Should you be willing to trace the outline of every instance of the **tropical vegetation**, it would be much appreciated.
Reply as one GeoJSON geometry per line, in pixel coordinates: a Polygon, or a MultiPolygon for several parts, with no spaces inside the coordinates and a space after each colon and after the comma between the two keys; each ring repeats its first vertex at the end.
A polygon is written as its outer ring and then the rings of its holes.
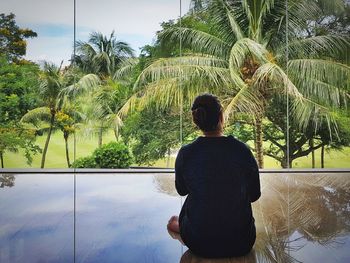
{"type": "Polygon", "coordinates": [[[320,151],[321,167],[325,165],[325,152],[343,149],[350,146],[349,109],[347,105],[350,97],[350,36],[349,4],[342,0],[329,1],[325,0],[192,0],[190,11],[180,19],[163,22],[154,43],[142,47],[138,57],[128,43],[119,39],[113,31],[108,37],[99,32],[91,32],[87,41],[76,41],[76,52],[67,66],[44,62],[38,64],[25,60],[26,48],[26,39],[36,37],[37,33],[29,29],[20,28],[16,23],[14,14],[0,14],[0,134],[0,157],[4,168],[4,154],[11,152],[24,153],[29,163],[35,154],[42,153],[40,167],[44,168],[52,134],[59,132],[64,143],[67,167],[129,167],[132,161],[138,165],[150,165],[168,156],[168,163],[181,145],[192,141],[199,135],[191,121],[190,106],[195,96],[204,92],[212,92],[218,95],[224,106],[226,122],[225,134],[232,134],[248,144],[255,153],[259,166],[264,168],[264,155],[273,158],[284,168],[291,168],[298,158],[311,155],[311,166],[315,167],[315,153],[320,151]],[[96,148],[92,155],[76,160],[71,155],[78,139],[97,138],[96,148]],[[112,131],[116,143],[104,144],[104,139],[112,131]],[[42,150],[36,143],[38,136],[45,136],[45,142],[42,150]],[[114,150],[120,157],[111,155],[114,150]],[[125,160],[118,164],[119,157],[125,160]],[[133,158],[126,153],[132,152],[133,158]]]}

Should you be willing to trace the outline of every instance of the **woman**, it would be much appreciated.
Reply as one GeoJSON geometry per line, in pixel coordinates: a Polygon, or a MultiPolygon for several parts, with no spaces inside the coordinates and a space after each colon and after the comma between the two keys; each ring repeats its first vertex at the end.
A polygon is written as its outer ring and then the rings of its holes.
{"type": "Polygon", "coordinates": [[[177,192],[183,196],[188,195],[181,210],[179,217],[174,216],[169,220],[168,227],[170,231],[179,233],[182,240],[194,254],[208,258],[216,258],[241,256],[249,253],[255,242],[256,232],[251,206],[251,202],[257,201],[261,194],[260,189],[259,172],[257,164],[251,152],[246,145],[233,137],[223,135],[223,110],[218,98],[210,94],[205,94],[197,97],[192,106],[192,116],[194,122],[204,134],[193,142],[181,148],[177,156],[175,167],[175,184],[177,192]]]}

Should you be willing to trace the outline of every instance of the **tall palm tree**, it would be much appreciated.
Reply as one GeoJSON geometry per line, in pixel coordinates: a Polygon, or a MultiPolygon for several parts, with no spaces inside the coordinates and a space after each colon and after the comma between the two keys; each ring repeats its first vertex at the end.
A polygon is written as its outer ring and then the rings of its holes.
{"type": "MultiPolygon", "coordinates": [[[[188,105],[198,93],[209,90],[220,94],[225,105],[225,114],[227,118],[237,111],[252,115],[255,126],[255,150],[259,166],[263,169],[263,122],[265,110],[272,95],[277,94],[281,96],[289,95],[291,99],[290,109],[300,121],[301,126],[305,127],[317,112],[319,117],[315,121],[326,118],[329,123],[332,116],[324,105],[337,107],[350,97],[346,91],[349,84],[350,67],[337,61],[341,59],[350,46],[349,37],[337,35],[317,36],[305,38],[303,32],[307,19],[314,16],[320,10],[314,1],[298,0],[288,0],[288,14],[286,10],[286,0],[213,0],[203,1],[202,12],[207,12],[210,26],[210,30],[204,31],[198,29],[174,26],[163,31],[159,36],[163,41],[182,41],[182,47],[186,52],[180,57],[162,58],[157,60],[144,69],[134,84],[135,93],[122,108],[119,115],[124,115],[137,105],[144,106],[154,102],[161,107],[188,105]]],[[[334,0],[338,3],[343,0],[334,0]]]]}
{"type": "Polygon", "coordinates": [[[113,79],[116,72],[121,66],[126,67],[124,65],[126,61],[130,61],[134,56],[134,52],[128,43],[116,39],[113,31],[109,37],[105,36],[99,32],[92,32],[87,42],[77,41],[77,54],[74,60],[77,66],[85,73],[90,74],[94,74],[100,78],[100,85],[96,87],[93,95],[96,99],[93,100],[95,110],[95,114],[93,115],[94,123],[98,124],[98,137],[99,147],[102,143],[102,136],[107,124],[108,127],[113,126],[116,138],[118,140],[118,129],[120,125],[120,121],[115,111],[113,111],[112,101],[116,91],[115,86],[117,85],[113,79]]]}
{"type": "Polygon", "coordinates": [[[63,93],[64,90],[72,86],[78,86],[87,89],[97,85],[98,81],[93,74],[89,74],[84,76],[76,83],[70,71],[66,69],[62,70],[62,62],[59,67],[52,63],[44,62],[43,70],[40,76],[41,82],[39,95],[43,102],[42,106],[29,111],[22,117],[21,122],[26,123],[31,123],[38,127],[41,124],[46,123],[49,125],[43,130],[47,131],[47,136],[42,155],[41,164],[40,168],[44,168],[46,156],[52,132],[55,127],[56,121],[56,116],[64,107],[66,103],[63,93]]]}
{"type": "Polygon", "coordinates": [[[92,73],[97,75],[103,80],[109,77],[114,75],[115,71],[119,68],[120,63],[129,58],[134,56],[134,52],[128,43],[122,41],[118,41],[115,36],[113,31],[109,37],[105,36],[99,32],[92,32],[87,42],[81,41],[77,41],[77,54],[74,59],[78,67],[82,69],[86,73],[92,73]]]}

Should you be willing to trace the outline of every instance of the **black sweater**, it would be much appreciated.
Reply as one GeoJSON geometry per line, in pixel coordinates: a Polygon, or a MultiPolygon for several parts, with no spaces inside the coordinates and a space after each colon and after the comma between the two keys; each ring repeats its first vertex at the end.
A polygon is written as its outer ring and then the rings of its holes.
{"type": "Polygon", "coordinates": [[[255,230],[254,219],[252,214],[251,203],[257,200],[260,196],[259,170],[253,155],[246,145],[229,135],[228,137],[200,137],[192,143],[181,148],[178,154],[175,165],[175,186],[180,195],[188,195],[181,211],[179,219],[181,236],[186,245],[196,254],[206,257],[224,257],[239,256],[248,253],[255,241],[255,230]]]}

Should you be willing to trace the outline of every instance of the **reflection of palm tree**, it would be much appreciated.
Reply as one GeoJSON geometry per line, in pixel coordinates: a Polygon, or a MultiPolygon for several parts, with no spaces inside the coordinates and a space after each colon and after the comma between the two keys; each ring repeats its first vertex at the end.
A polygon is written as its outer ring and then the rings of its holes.
{"type": "Polygon", "coordinates": [[[301,236],[298,240],[304,239],[311,242],[315,242],[322,245],[337,244],[344,234],[350,232],[349,223],[349,209],[334,209],[334,202],[344,208],[349,202],[349,196],[344,194],[350,190],[350,185],[346,183],[348,180],[346,176],[334,175],[314,175],[310,176],[293,174],[282,178],[278,175],[265,175],[262,179],[262,186],[264,187],[261,199],[253,205],[254,215],[256,219],[257,233],[257,240],[255,246],[258,258],[264,258],[272,262],[294,262],[295,260],[289,255],[288,251],[296,251],[303,247],[292,244],[297,240],[290,240],[290,236],[297,231],[301,236]],[[337,203],[332,199],[337,195],[337,203]]]}
{"type": "Polygon", "coordinates": [[[170,175],[166,174],[155,174],[153,177],[153,181],[155,186],[159,192],[164,193],[171,196],[178,196],[178,194],[174,186],[174,177],[170,175]]]}
{"type": "Polygon", "coordinates": [[[0,188],[9,187],[13,187],[15,184],[15,176],[11,174],[1,174],[0,179],[0,188]]]}
{"type": "Polygon", "coordinates": [[[308,18],[313,17],[319,10],[307,0],[290,0],[288,12],[289,17],[288,32],[286,24],[285,0],[275,0],[253,1],[249,0],[235,1],[216,0],[208,1],[195,1],[196,6],[200,8],[199,2],[203,2],[209,18],[208,23],[212,29],[206,32],[197,29],[174,26],[163,31],[160,36],[165,41],[176,43],[181,39],[183,48],[192,52],[180,57],[160,58],[143,70],[135,84],[136,92],[122,109],[121,114],[126,114],[138,101],[142,106],[155,102],[161,107],[180,106],[184,103],[189,104],[199,92],[210,90],[222,93],[226,108],[226,116],[230,115],[237,110],[250,113],[253,117],[256,131],[255,146],[259,167],[263,168],[263,122],[266,106],[274,94],[288,94],[293,98],[291,107],[301,123],[305,125],[312,119],[312,113],[317,112],[322,116],[329,118],[327,109],[319,105],[320,102],[339,106],[338,94],[347,100],[346,87],[350,72],[350,67],[334,61],[346,56],[349,45],[348,38],[334,35],[303,38],[301,33],[308,18]],[[289,62],[286,61],[286,46],[289,50],[289,62]],[[290,41],[287,46],[286,39],[287,31],[290,41]]]}
{"type": "MultiPolygon", "coordinates": [[[[341,244],[342,237],[350,233],[350,211],[349,207],[350,193],[350,182],[347,175],[301,175],[293,174],[282,177],[279,175],[268,174],[261,176],[262,196],[257,202],[253,203],[253,210],[257,232],[257,238],[254,247],[256,256],[259,262],[296,262],[289,252],[296,252],[302,248],[302,241],[316,243],[324,246],[339,245],[341,244]],[[290,239],[293,233],[298,233],[300,237],[294,240],[290,239]]],[[[167,175],[154,175],[154,182],[159,190],[164,193],[172,195],[176,192],[174,185],[174,177],[167,175]]]]}

